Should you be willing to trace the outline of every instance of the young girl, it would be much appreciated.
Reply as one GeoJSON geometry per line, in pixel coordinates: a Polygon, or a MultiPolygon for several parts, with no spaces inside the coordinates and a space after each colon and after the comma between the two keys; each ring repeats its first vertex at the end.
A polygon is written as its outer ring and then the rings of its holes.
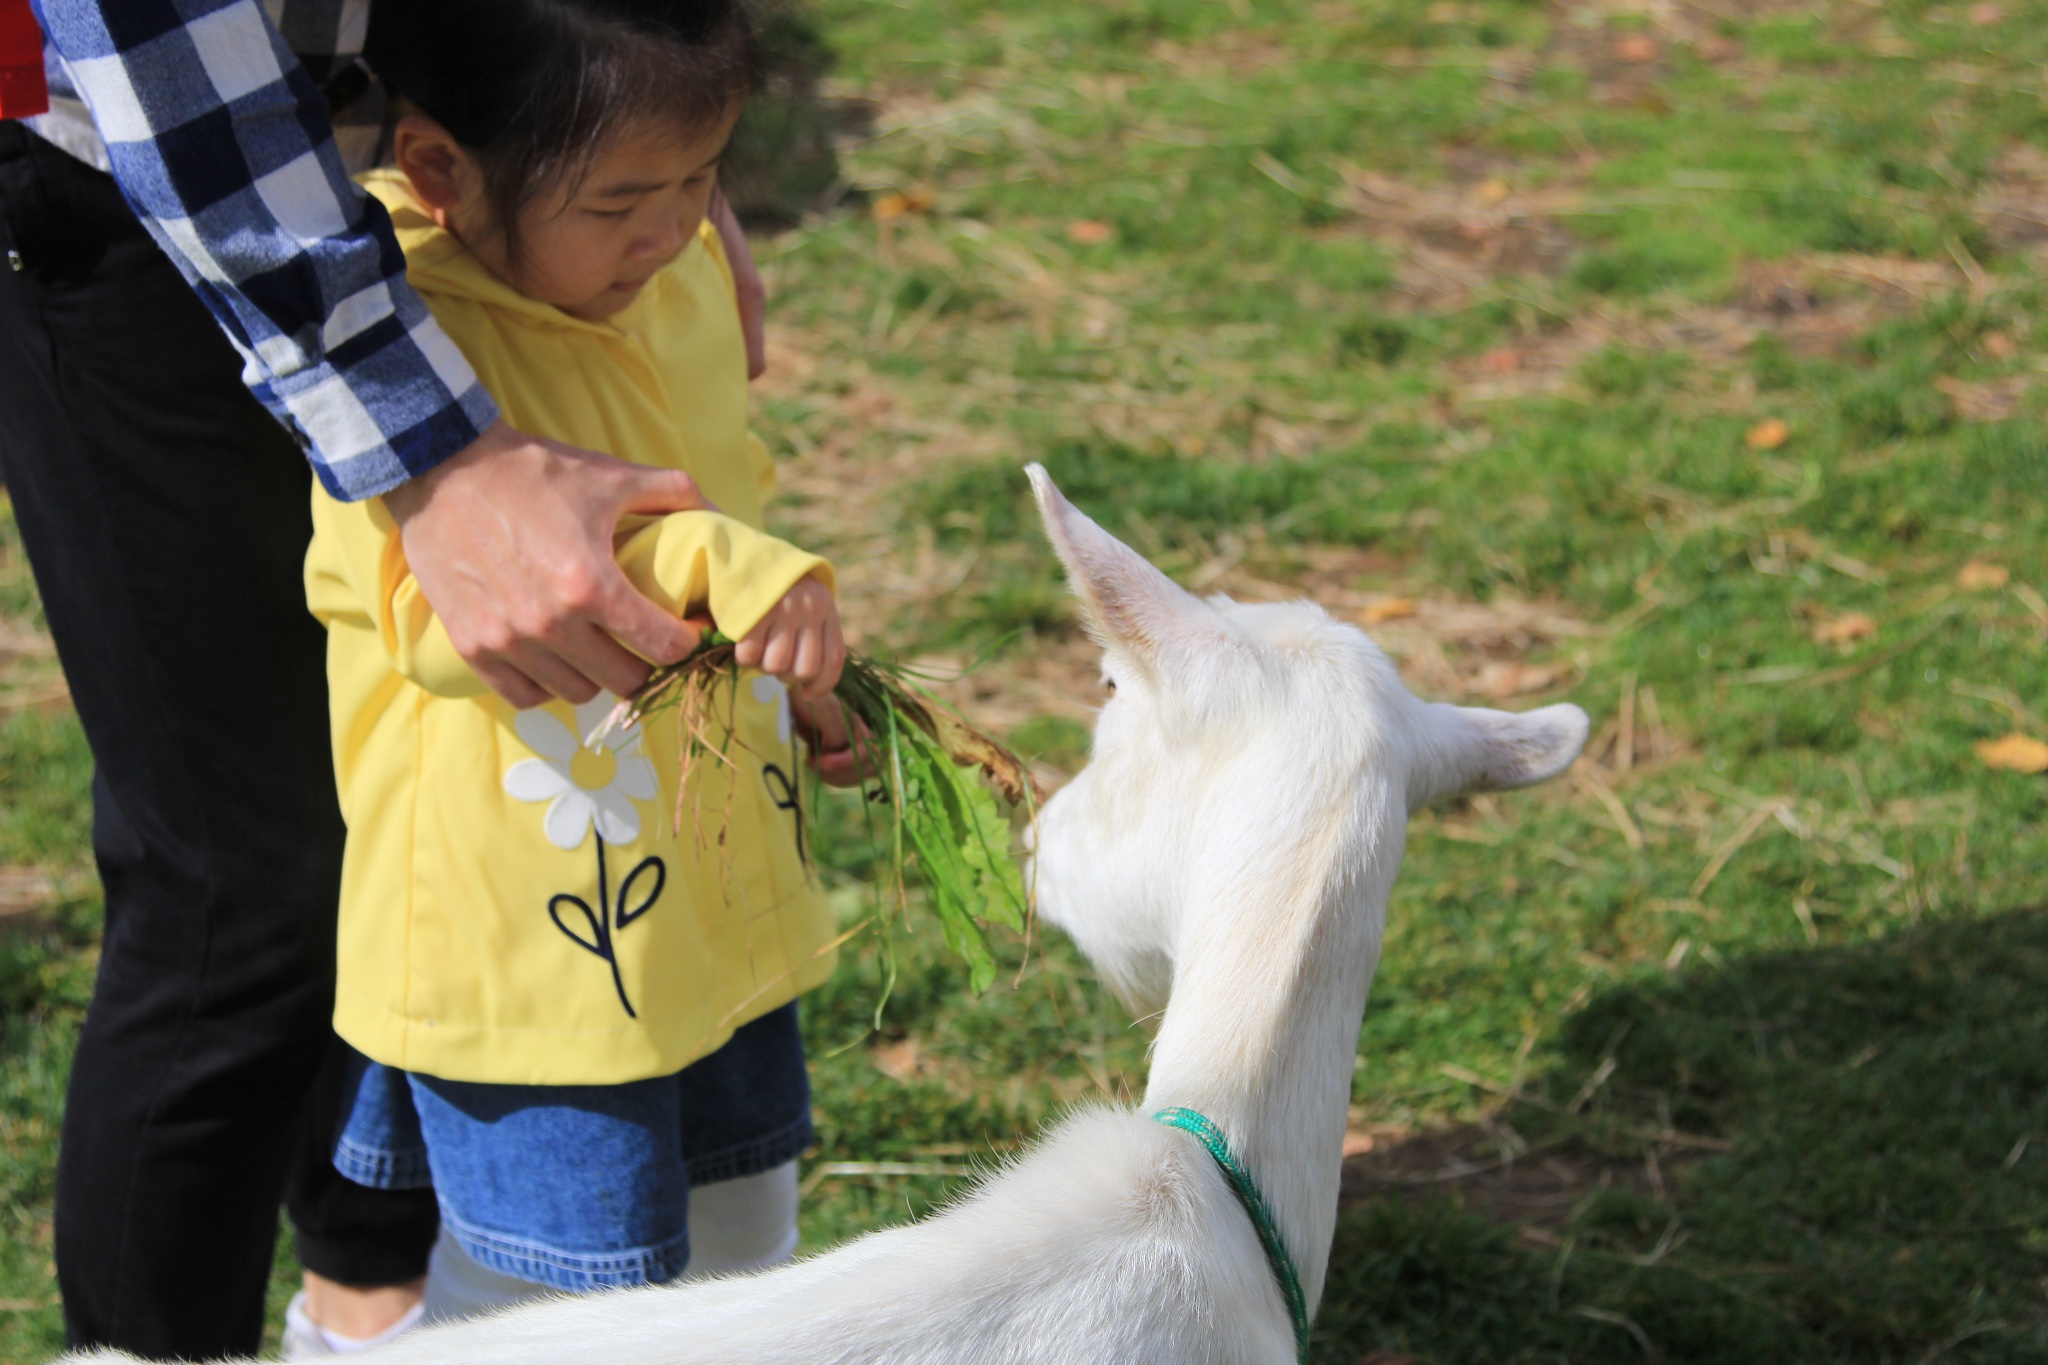
{"type": "MultiPolygon", "coordinates": [[[[348,836],[341,914],[336,1030],[366,1058],[353,1081],[334,1161],[352,1180],[388,1188],[433,1184],[444,1216],[427,1289],[427,1317],[460,1315],[538,1292],[658,1283],[684,1273],[752,1268],[787,1258],[796,1244],[796,1158],[811,1140],[806,1074],[793,1001],[833,970],[832,923],[805,867],[797,740],[844,658],[826,564],[760,530],[773,468],[746,426],[746,362],[729,269],[705,214],[726,140],[754,78],[750,24],[738,0],[440,0],[377,6],[366,58],[401,103],[391,169],[365,181],[392,214],[413,284],[520,430],[690,473],[718,509],[656,518],[622,529],[616,552],[636,587],[680,614],[706,612],[741,644],[729,761],[700,760],[678,802],[677,720],[661,714],[585,748],[616,699],[512,711],[464,665],[409,574],[398,534],[382,505],[315,498],[316,533],[306,569],[310,606],[328,628],[333,742],[348,836]]],[[[818,722],[807,736],[827,768],[847,769],[844,733],[818,722]]]]}

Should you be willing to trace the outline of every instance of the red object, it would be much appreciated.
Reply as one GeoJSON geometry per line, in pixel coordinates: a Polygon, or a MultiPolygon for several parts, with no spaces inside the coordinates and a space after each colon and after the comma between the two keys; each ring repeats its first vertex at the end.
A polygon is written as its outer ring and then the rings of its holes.
{"type": "Polygon", "coordinates": [[[43,36],[28,0],[0,0],[0,118],[24,118],[44,113],[49,108],[43,56],[43,36]]]}

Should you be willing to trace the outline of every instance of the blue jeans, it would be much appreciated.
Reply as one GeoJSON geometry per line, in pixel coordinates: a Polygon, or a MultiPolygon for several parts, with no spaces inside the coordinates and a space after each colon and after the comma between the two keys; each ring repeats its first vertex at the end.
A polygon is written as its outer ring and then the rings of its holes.
{"type": "Polygon", "coordinates": [[[766,1171],[796,1158],[812,1141],[808,1083],[795,1003],[741,1027],[726,1046],[672,1076],[610,1086],[518,1086],[456,1082],[399,1071],[357,1056],[345,1087],[345,1114],[333,1157],[338,1171],[358,1183],[384,1189],[435,1188],[445,1229],[478,1264],[510,1276],[569,1292],[666,1282],[682,1274],[690,1261],[687,1226],[690,1188],[766,1171]]]}

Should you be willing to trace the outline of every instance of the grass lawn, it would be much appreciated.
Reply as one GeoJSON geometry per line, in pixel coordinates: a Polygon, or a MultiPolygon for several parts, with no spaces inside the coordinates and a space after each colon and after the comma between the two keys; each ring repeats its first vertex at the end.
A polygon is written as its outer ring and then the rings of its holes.
{"type": "MultiPolygon", "coordinates": [[[[840,562],[846,609],[870,649],[975,669],[955,695],[1059,777],[1082,763],[1096,682],[1017,469],[1042,459],[1076,501],[1192,587],[1250,597],[1311,596],[1371,630],[1424,695],[1519,708],[1569,698],[1594,715],[1595,741],[1568,781],[1418,816],[1358,1054],[1344,1218],[1315,1346],[1317,1361],[2048,1362],[2048,778],[1991,766],[1980,747],[2016,733],[2048,741],[2048,331],[2048,2],[1595,3],[1080,0],[817,0],[847,121],[866,131],[842,156],[855,193],[836,211],[759,244],[776,302],[760,429],[785,460],[783,528],[840,562]]],[[[918,1215],[1068,1104],[1137,1094],[1146,1040],[1059,940],[1003,944],[1011,969],[978,999],[925,933],[862,941],[809,1009],[821,1146],[807,1163],[809,1247],[918,1215]]],[[[2,592],[12,623],[0,728],[0,865],[41,869],[47,911],[0,941],[0,1360],[36,1360],[57,1341],[48,1259],[49,1180],[62,1070],[90,977],[95,902],[84,850],[86,756],[35,645],[33,600],[10,548],[2,592]]],[[[865,855],[843,804],[819,817],[833,893],[859,916],[865,855]]]]}

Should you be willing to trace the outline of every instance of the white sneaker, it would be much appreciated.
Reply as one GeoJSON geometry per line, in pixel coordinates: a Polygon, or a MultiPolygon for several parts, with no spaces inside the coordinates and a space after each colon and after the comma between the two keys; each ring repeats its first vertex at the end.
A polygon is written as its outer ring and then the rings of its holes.
{"type": "Polygon", "coordinates": [[[390,1328],[368,1339],[351,1338],[327,1330],[314,1323],[306,1312],[304,1290],[293,1295],[287,1307],[280,1357],[287,1361],[354,1354],[388,1342],[418,1326],[424,1316],[424,1305],[417,1303],[390,1328]]]}

